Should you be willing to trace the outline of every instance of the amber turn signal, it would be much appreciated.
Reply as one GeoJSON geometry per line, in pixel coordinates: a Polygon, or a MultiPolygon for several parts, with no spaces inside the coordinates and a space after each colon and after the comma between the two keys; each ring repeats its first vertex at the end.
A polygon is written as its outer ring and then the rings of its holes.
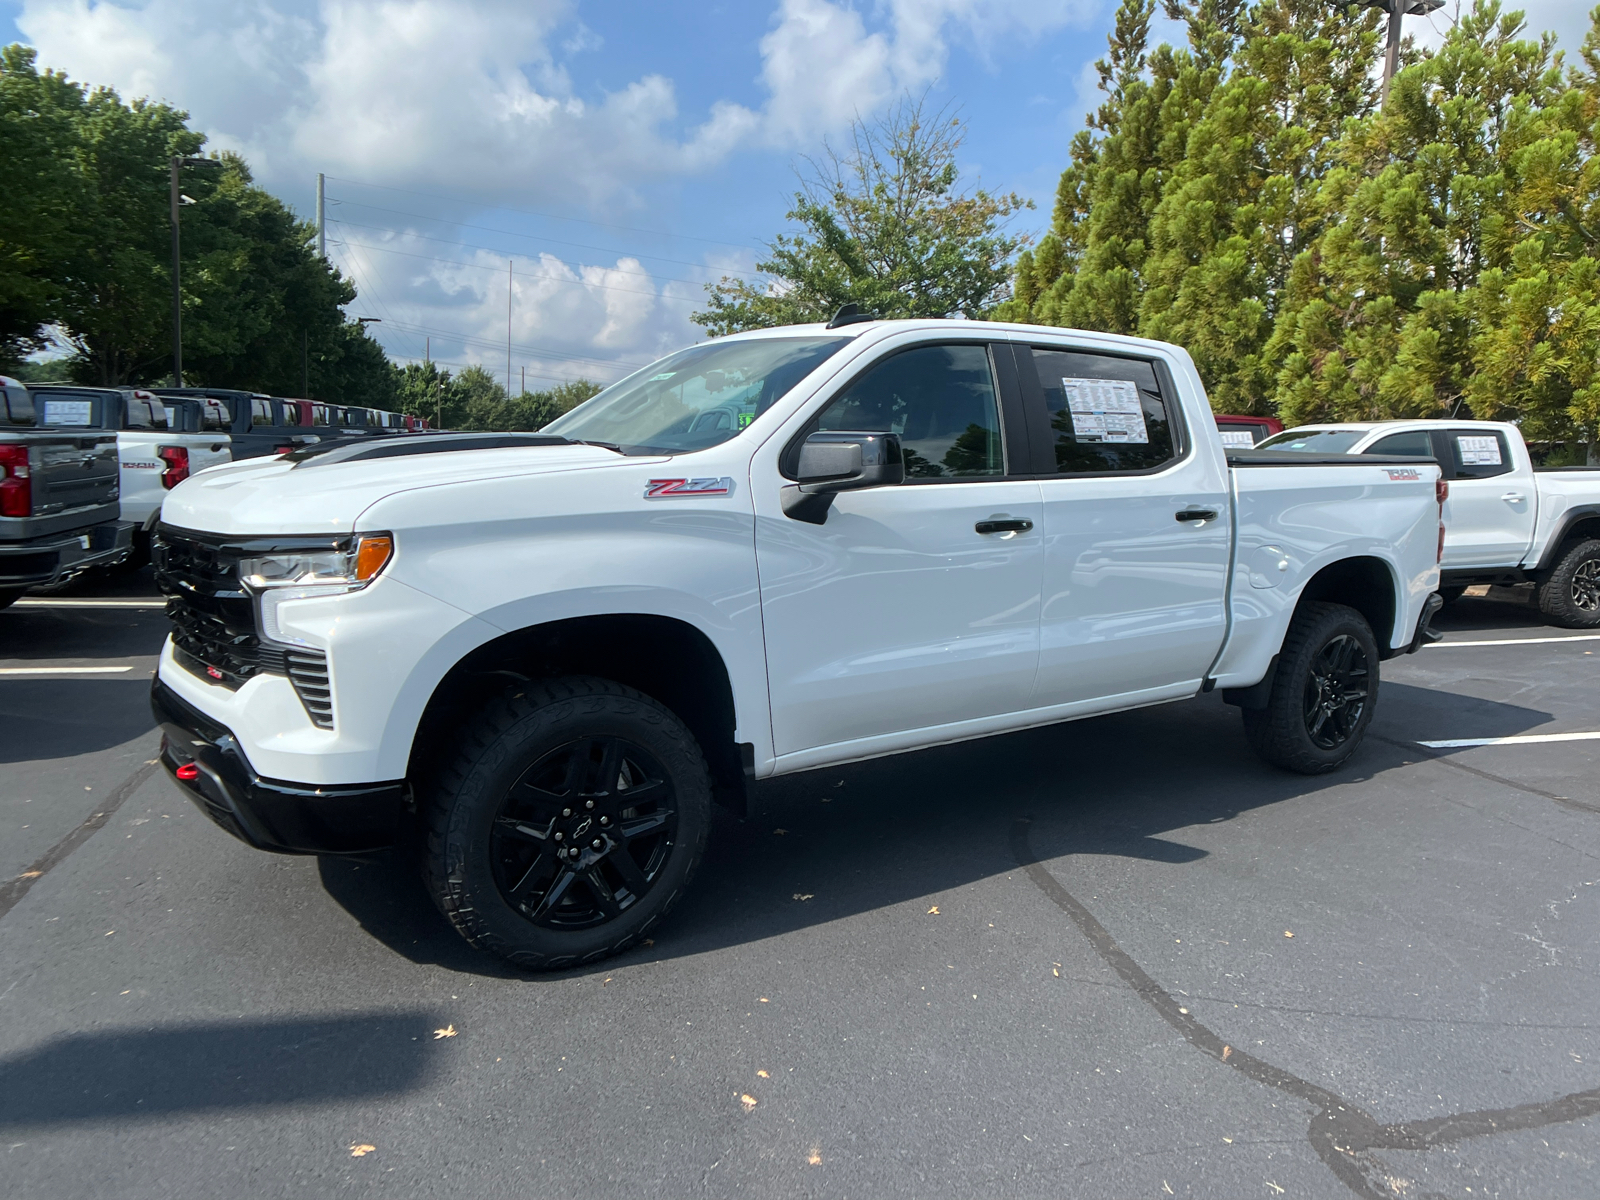
{"type": "Polygon", "coordinates": [[[363,535],[359,541],[356,557],[354,577],[357,582],[365,583],[377,575],[387,563],[392,553],[392,538],[388,535],[363,535]]]}

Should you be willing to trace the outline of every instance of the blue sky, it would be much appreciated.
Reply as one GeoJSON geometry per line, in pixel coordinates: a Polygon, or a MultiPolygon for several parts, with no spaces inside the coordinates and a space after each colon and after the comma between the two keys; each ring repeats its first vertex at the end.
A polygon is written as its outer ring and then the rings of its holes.
{"type": "MultiPolygon", "coordinates": [[[[504,376],[509,313],[513,388],[583,375],[606,381],[702,335],[687,317],[702,301],[704,281],[752,269],[763,241],[782,229],[797,160],[909,92],[958,109],[969,125],[963,176],[992,190],[1014,190],[1037,201],[1016,227],[1043,229],[1070,139],[1095,99],[1091,62],[1103,52],[1114,0],[726,0],[717,4],[517,0],[0,0],[0,36],[37,45],[43,66],[185,107],[214,146],[241,150],[263,184],[309,217],[317,171],[328,175],[330,255],[362,291],[351,313],[382,318],[372,329],[395,357],[483,363],[504,376]]],[[[1575,48],[1586,20],[1573,0],[1537,0],[1529,16],[1575,48]]]]}

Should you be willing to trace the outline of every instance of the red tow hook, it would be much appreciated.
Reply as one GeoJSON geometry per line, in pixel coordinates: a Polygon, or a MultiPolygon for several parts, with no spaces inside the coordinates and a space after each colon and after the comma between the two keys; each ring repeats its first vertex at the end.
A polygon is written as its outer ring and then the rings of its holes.
{"type": "Polygon", "coordinates": [[[197,763],[190,762],[178,766],[175,771],[176,778],[185,782],[197,780],[200,773],[197,763]]]}

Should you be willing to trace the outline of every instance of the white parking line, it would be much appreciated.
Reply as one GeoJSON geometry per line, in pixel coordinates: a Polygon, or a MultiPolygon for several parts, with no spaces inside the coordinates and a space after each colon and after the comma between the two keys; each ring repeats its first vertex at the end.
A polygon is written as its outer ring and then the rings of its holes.
{"type": "Polygon", "coordinates": [[[1452,748],[1503,745],[1512,745],[1591,740],[1600,740],[1600,732],[1570,732],[1536,735],[1523,735],[1493,738],[1455,739],[1417,742],[1422,746],[1432,748],[1452,748]]]}
{"type": "Polygon", "coordinates": [[[1593,634],[1498,640],[1450,641],[1442,641],[1429,644],[1430,648],[1474,647],[1585,641],[1600,640],[1600,634],[1593,634]]]}
{"type": "Polygon", "coordinates": [[[107,609],[165,609],[165,599],[151,598],[42,598],[26,597],[15,601],[15,607],[107,609]]]}
{"type": "Polygon", "coordinates": [[[30,676],[64,674],[98,674],[125,673],[133,670],[133,666],[103,666],[89,667],[57,666],[52,667],[0,668],[0,676],[30,676]]]}

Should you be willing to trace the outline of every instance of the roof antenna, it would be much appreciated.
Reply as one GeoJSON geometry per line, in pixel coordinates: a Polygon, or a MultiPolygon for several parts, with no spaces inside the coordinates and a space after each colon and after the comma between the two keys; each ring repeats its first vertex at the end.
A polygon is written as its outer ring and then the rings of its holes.
{"type": "Polygon", "coordinates": [[[841,306],[825,328],[832,329],[852,324],[874,321],[878,319],[874,313],[862,312],[858,304],[852,302],[841,306]]]}

